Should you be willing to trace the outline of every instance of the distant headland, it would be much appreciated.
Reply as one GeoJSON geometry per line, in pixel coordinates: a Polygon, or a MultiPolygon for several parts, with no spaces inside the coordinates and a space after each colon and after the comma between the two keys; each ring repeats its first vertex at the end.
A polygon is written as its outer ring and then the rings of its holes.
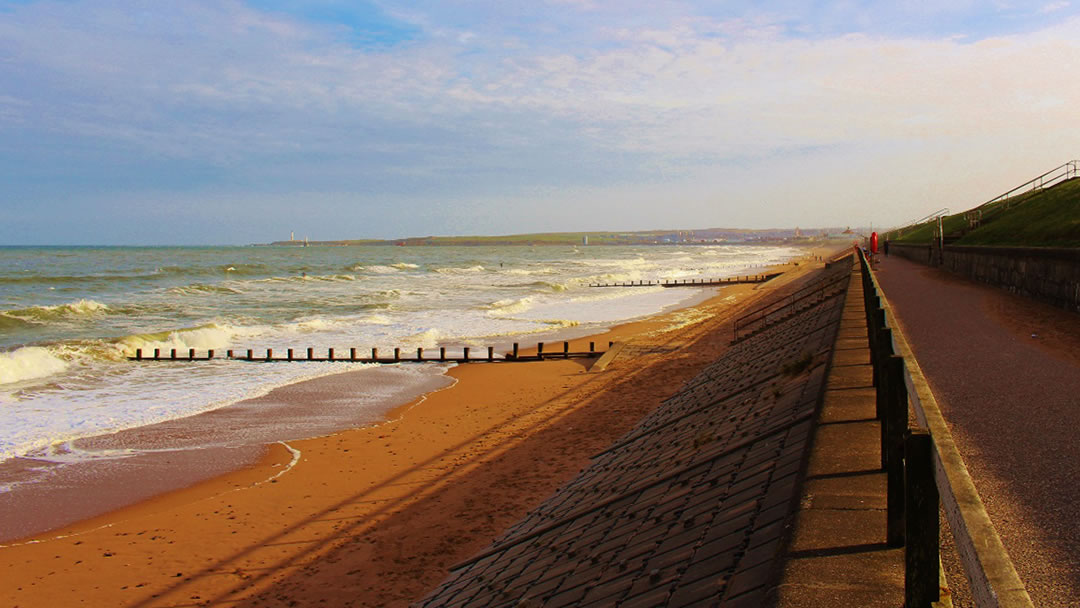
{"type": "Polygon", "coordinates": [[[264,246],[509,246],[640,245],[661,245],[772,244],[811,244],[852,238],[865,231],[848,227],[816,229],[749,229],[715,228],[687,230],[608,231],[535,233],[494,236],[432,236],[385,239],[313,240],[307,238],[278,241],[259,245],[264,246]]]}

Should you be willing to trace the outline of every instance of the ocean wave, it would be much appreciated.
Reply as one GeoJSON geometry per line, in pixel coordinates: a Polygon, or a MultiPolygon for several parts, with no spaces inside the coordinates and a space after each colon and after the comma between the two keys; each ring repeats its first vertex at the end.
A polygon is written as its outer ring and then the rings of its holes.
{"type": "Polygon", "coordinates": [[[357,265],[351,269],[358,272],[367,272],[375,274],[390,274],[399,272],[401,269],[394,266],[380,265],[357,265]]]}
{"type": "Polygon", "coordinates": [[[235,295],[245,293],[238,289],[222,285],[202,284],[196,283],[190,285],[174,287],[167,290],[171,293],[179,295],[202,295],[206,294],[219,295],[235,295]]]}
{"type": "Polygon", "coordinates": [[[419,264],[400,262],[398,263],[391,264],[391,267],[402,270],[416,269],[419,268],[419,264]]]}
{"type": "Polygon", "coordinates": [[[519,298],[509,298],[496,301],[482,307],[487,310],[489,316],[498,316],[509,315],[523,312],[531,308],[535,305],[535,299],[532,295],[519,298]]]}
{"type": "Polygon", "coordinates": [[[436,268],[434,271],[441,274],[473,274],[486,271],[485,267],[481,265],[473,265],[475,266],[461,268],[457,267],[436,268]]]}
{"type": "Polygon", "coordinates": [[[0,353],[0,385],[50,376],[61,372],[68,368],[68,363],[51,352],[47,348],[36,346],[29,346],[5,353],[0,353]]]}
{"type": "Polygon", "coordinates": [[[139,347],[148,352],[158,347],[164,351],[174,348],[178,350],[184,350],[192,348],[201,349],[220,349],[229,346],[235,337],[254,334],[254,329],[212,323],[203,326],[143,334],[132,335],[116,340],[115,344],[126,352],[132,352],[139,347]]]}
{"type": "Polygon", "coordinates": [[[0,312],[0,316],[6,317],[33,324],[43,324],[61,320],[75,320],[81,318],[86,318],[105,313],[110,310],[108,306],[100,302],[87,299],[81,299],[76,301],[58,305],[37,306],[0,312]]]}
{"type": "Polygon", "coordinates": [[[419,347],[428,348],[436,347],[440,342],[449,337],[447,334],[437,328],[429,328],[405,337],[402,341],[405,344],[419,347]]]}

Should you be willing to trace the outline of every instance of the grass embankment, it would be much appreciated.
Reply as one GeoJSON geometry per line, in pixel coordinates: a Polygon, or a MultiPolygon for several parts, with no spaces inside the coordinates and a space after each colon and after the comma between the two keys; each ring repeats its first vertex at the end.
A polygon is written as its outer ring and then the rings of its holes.
{"type": "MultiPolygon", "coordinates": [[[[942,227],[946,239],[957,245],[1055,247],[1080,247],[1080,179],[1075,178],[1050,188],[1026,193],[982,208],[982,217],[979,227],[971,228],[964,212],[944,217],[942,227]]],[[[936,236],[937,226],[936,221],[905,229],[901,235],[894,231],[886,236],[893,242],[925,244],[936,236]]]]}

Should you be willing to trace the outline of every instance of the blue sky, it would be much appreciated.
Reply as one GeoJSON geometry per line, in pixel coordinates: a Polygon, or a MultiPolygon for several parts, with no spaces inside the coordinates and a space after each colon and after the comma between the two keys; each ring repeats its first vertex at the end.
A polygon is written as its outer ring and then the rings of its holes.
{"type": "Polygon", "coordinates": [[[966,209],[1080,154],[1080,140],[1069,126],[1080,124],[1080,7],[1067,2],[610,2],[591,0],[361,2],[280,0],[151,2],[110,0],[0,1],[0,244],[216,244],[261,242],[288,237],[290,231],[316,239],[654,228],[893,225],[943,207],[966,209]]]}

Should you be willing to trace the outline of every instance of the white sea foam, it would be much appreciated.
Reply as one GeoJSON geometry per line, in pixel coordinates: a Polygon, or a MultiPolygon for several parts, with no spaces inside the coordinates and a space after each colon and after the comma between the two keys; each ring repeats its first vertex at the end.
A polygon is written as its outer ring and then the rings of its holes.
{"type": "Polygon", "coordinates": [[[56,356],[46,348],[32,346],[20,348],[12,352],[0,353],[0,385],[47,377],[64,371],[68,367],[68,363],[56,356]]]}

